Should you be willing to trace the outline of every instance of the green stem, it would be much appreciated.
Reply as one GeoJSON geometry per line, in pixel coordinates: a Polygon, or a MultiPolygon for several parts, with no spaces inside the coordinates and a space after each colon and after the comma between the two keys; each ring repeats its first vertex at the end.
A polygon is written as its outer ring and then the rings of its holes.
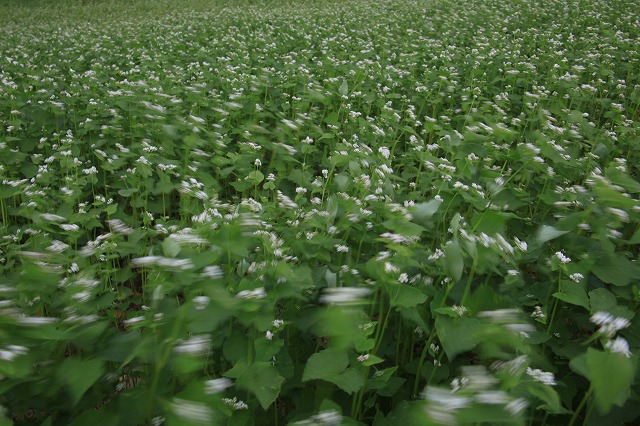
{"type": "MultiPolygon", "coordinates": [[[[587,403],[593,392],[593,386],[590,386],[588,390],[575,411],[568,425],[569,426],[573,426],[577,420],[579,414],[587,403]]],[[[588,418],[585,418],[585,423],[587,419],[588,418]]]]}
{"type": "Polygon", "coordinates": [[[474,259],[467,281],[461,302],[461,306],[462,304],[464,306],[467,299],[470,293],[471,284],[474,276],[477,264],[476,260],[474,259]]]}
{"type": "Polygon", "coordinates": [[[417,395],[419,385],[421,376],[422,367],[432,341],[435,336],[435,327],[431,332],[429,337],[426,342],[420,357],[417,368],[416,375],[414,383],[413,391],[413,395],[417,395]]]}
{"type": "Polygon", "coordinates": [[[173,328],[169,340],[170,344],[163,344],[164,350],[155,366],[154,377],[153,377],[149,395],[148,418],[153,418],[154,403],[156,398],[156,394],[161,374],[171,355],[174,345],[173,345],[180,331],[182,323],[184,319],[185,310],[178,307],[179,311],[180,311],[173,328]]]}

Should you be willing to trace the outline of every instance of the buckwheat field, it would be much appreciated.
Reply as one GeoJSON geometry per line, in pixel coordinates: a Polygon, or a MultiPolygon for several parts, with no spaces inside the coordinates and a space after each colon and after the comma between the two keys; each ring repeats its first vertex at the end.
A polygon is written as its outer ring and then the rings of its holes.
{"type": "Polygon", "coordinates": [[[0,1],[0,425],[270,425],[631,425],[640,422],[640,378],[637,368],[640,345],[640,95],[640,3],[635,0],[263,0],[61,0],[0,1]]]}

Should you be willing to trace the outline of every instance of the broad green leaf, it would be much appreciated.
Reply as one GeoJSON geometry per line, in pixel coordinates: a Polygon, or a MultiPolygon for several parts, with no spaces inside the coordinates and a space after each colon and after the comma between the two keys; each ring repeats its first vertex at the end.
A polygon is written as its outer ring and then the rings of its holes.
{"type": "Polygon", "coordinates": [[[248,174],[248,179],[255,185],[259,184],[260,183],[264,180],[264,176],[263,173],[258,170],[254,170],[248,174]]]}
{"type": "Polygon", "coordinates": [[[334,180],[338,186],[339,190],[345,190],[347,187],[349,183],[349,178],[347,175],[343,174],[339,174],[335,176],[334,175],[334,180]]]}
{"type": "Polygon", "coordinates": [[[263,409],[267,409],[280,394],[281,386],[285,379],[279,375],[277,368],[270,362],[258,362],[248,366],[236,380],[235,385],[241,388],[249,391],[256,395],[263,409]]]}
{"type": "Polygon", "coordinates": [[[339,375],[341,373],[347,368],[349,361],[347,352],[344,350],[334,348],[330,348],[311,355],[307,361],[304,371],[302,379],[303,382],[315,379],[319,379],[326,380],[327,377],[339,375]]]}
{"type": "Polygon", "coordinates": [[[636,362],[635,358],[627,358],[621,354],[589,348],[586,355],[586,362],[591,382],[594,388],[595,402],[600,412],[607,414],[611,409],[613,404],[626,401],[629,395],[630,387],[633,382],[636,366],[636,362]]]}
{"type": "Polygon", "coordinates": [[[384,359],[379,357],[375,355],[370,354],[366,360],[362,362],[362,365],[367,366],[375,365],[380,363],[384,361],[384,359]]]}
{"type": "Polygon", "coordinates": [[[256,355],[256,359],[264,361],[270,361],[280,350],[284,345],[284,340],[275,338],[270,340],[264,337],[254,341],[254,346],[256,355]]]}
{"type": "Polygon", "coordinates": [[[439,314],[436,318],[436,328],[438,339],[440,340],[449,360],[453,360],[458,354],[471,350],[481,341],[481,324],[476,318],[452,318],[439,314]]]}
{"type": "Polygon", "coordinates": [[[393,285],[388,287],[390,302],[391,306],[405,308],[410,308],[416,306],[425,302],[428,297],[418,289],[409,285],[403,284],[393,285]]]}
{"type": "Polygon", "coordinates": [[[401,235],[406,236],[418,236],[425,231],[425,228],[417,224],[405,221],[403,220],[394,219],[383,222],[383,226],[388,229],[401,235]]]}
{"type": "Polygon", "coordinates": [[[62,382],[66,383],[71,399],[71,407],[76,406],[87,390],[104,374],[103,361],[95,359],[89,360],[82,360],[75,358],[67,358],[61,364],[57,371],[58,379],[62,382]]]}
{"type": "Polygon", "coordinates": [[[640,277],[640,266],[628,260],[620,254],[609,257],[608,259],[603,259],[596,264],[593,269],[594,274],[604,282],[618,286],[625,286],[636,280],[640,277]]]}
{"type": "Polygon", "coordinates": [[[528,386],[527,389],[528,393],[536,397],[542,401],[548,412],[554,414],[558,414],[564,412],[562,408],[560,398],[557,392],[550,386],[540,383],[535,383],[528,386]]]}
{"type": "Polygon", "coordinates": [[[106,213],[109,215],[113,215],[117,210],[118,206],[117,202],[112,204],[108,205],[106,209],[106,213]]]}
{"type": "Polygon", "coordinates": [[[560,291],[553,294],[553,296],[565,302],[575,305],[581,306],[588,310],[590,309],[590,304],[589,299],[583,285],[569,281],[562,281],[560,285],[560,291]]]}
{"type": "Polygon", "coordinates": [[[248,350],[249,344],[247,337],[240,333],[236,333],[231,335],[224,343],[223,350],[223,354],[226,359],[234,363],[247,357],[248,350]]]}
{"type": "Polygon", "coordinates": [[[364,386],[365,379],[362,373],[358,370],[354,368],[349,367],[342,373],[338,375],[329,376],[323,379],[332,383],[333,383],[349,394],[351,394],[364,386]]]}
{"type": "MultiPolygon", "coordinates": [[[[461,409],[455,416],[461,424],[467,425],[472,424],[488,424],[492,425],[499,424],[512,423],[516,418],[501,405],[475,404],[467,408],[461,409]]],[[[441,425],[442,423],[437,422],[433,424],[441,425]]]]}
{"type": "Polygon", "coordinates": [[[176,239],[168,237],[170,238],[165,238],[162,244],[163,254],[168,257],[174,258],[180,253],[181,249],[180,245],[176,239]]]}
{"type": "Polygon", "coordinates": [[[460,280],[462,276],[464,266],[463,253],[460,245],[457,239],[454,239],[451,243],[446,246],[444,251],[445,255],[444,259],[443,259],[447,273],[451,277],[454,283],[460,280]]]}
{"type": "Polygon", "coordinates": [[[617,300],[614,294],[608,290],[603,288],[599,288],[589,292],[590,303],[591,309],[591,314],[599,311],[603,311],[607,312],[613,310],[617,305],[617,300]]]}
{"type": "Polygon", "coordinates": [[[427,202],[417,204],[412,207],[410,211],[413,217],[413,220],[419,223],[424,223],[429,221],[432,216],[436,213],[442,203],[441,201],[434,199],[427,202]]]}
{"type": "Polygon", "coordinates": [[[473,218],[471,224],[474,230],[478,233],[483,232],[490,235],[498,233],[503,234],[504,232],[505,223],[512,218],[517,218],[516,215],[504,212],[499,212],[488,210],[482,214],[473,218]]]}
{"type": "Polygon", "coordinates": [[[364,384],[364,377],[360,371],[354,368],[346,368],[349,364],[347,351],[334,348],[330,348],[312,355],[308,360],[303,375],[302,382],[317,379],[327,381],[333,383],[349,394],[354,392],[361,388],[364,384]]]}
{"type": "Polygon", "coordinates": [[[434,424],[432,423],[427,423],[426,420],[425,401],[408,401],[404,400],[394,406],[392,411],[386,417],[383,421],[374,423],[377,426],[400,426],[434,424]]]}
{"type": "Polygon", "coordinates": [[[338,90],[340,94],[340,95],[345,96],[348,94],[348,83],[346,79],[342,81],[342,83],[338,90]]]}
{"type": "Polygon", "coordinates": [[[550,240],[557,238],[568,233],[570,231],[562,231],[555,228],[551,226],[543,225],[538,231],[536,239],[538,243],[543,243],[550,240]]]}
{"type": "Polygon", "coordinates": [[[636,205],[636,201],[632,198],[623,195],[615,189],[603,184],[599,184],[595,186],[595,191],[598,196],[598,199],[601,204],[606,206],[618,208],[632,208],[636,205]]]}
{"type": "Polygon", "coordinates": [[[571,359],[569,363],[569,367],[575,372],[588,379],[590,379],[589,371],[587,363],[587,356],[586,352],[571,359]]]}
{"type": "Polygon", "coordinates": [[[614,167],[609,167],[606,171],[605,176],[610,179],[612,183],[623,187],[627,192],[632,193],[640,193],[640,183],[625,172],[618,169],[614,167]]]}

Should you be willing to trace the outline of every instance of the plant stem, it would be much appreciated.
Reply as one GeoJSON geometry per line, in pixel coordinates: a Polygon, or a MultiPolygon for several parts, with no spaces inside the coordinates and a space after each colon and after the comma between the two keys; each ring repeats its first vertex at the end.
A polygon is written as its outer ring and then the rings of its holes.
{"type": "MultiPolygon", "coordinates": [[[[579,414],[582,410],[593,392],[593,386],[591,385],[585,394],[579,405],[575,411],[569,423],[568,422],[568,426],[573,426],[577,420],[579,414]]],[[[585,418],[585,423],[587,419],[588,418],[585,418]]],[[[584,421],[583,424],[585,424],[584,421]]]]}
{"type": "Polygon", "coordinates": [[[433,328],[428,339],[427,340],[424,347],[419,360],[416,373],[413,390],[413,395],[417,395],[417,391],[418,389],[421,376],[422,367],[432,341],[435,336],[435,328],[433,328]]]}

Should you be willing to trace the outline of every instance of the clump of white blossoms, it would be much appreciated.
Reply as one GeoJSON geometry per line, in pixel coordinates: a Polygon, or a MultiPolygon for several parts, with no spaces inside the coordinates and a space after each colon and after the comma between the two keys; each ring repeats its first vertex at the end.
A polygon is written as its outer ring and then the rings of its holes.
{"type": "Polygon", "coordinates": [[[555,386],[556,384],[555,378],[554,374],[550,372],[546,372],[539,369],[533,369],[527,366],[526,374],[533,378],[533,379],[542,383],[548,386],[555,386]]]}
{"type": "Polygon", "coordinates": [[[614,339],[616,333],[630,325],[630,321],[625,318],[615,316],[607,312],[598,311],[589,319],[595,324],[600,326],[596,333],[598,335],[603,336],[605,340],[604,344],[604,348],[612,353],[616,353],[628,358],[632,355],[628,342],[624,338],[619,336],[614,339]]]}

